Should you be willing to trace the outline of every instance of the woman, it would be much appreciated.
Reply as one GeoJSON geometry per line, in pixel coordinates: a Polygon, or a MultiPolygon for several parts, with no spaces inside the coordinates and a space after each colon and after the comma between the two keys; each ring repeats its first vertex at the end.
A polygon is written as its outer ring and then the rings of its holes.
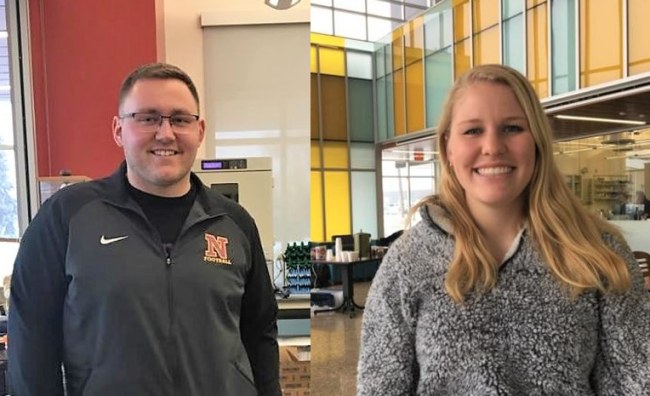
{"type": "Polygon", "coordinates": [[[424,200],[417,208],[423,220],[404,234],[388,252],[370,290],[364,316],[357,394],[364,396],[397,395],[650,395],[650,298],[644,290],[640,270],[618,230],[587,212],[564,184],[563,178],[553,163],[551,129],[540,102],[525,77],[509,67],[493,65],[475,67],[459,79],[449,93],[437,131],[442,173],[439,195],[424,200]]]}

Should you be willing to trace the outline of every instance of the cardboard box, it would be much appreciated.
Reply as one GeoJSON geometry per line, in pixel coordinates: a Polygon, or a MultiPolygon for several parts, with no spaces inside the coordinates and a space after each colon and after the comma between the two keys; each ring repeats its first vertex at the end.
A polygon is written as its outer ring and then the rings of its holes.
{"type": "Polygon", "coordinates": [[[310,396],[310,389],[308,388],[298,388],[300,389],[283,390],[283,396],[310,396]]]}
{"type": "Polygon", "coordinates": [[[299,347],[291,346],[289,347],[280,347],[280,384],[283,392],[283,396],[309,396],[310,382],[310,347],[299,347]]]}

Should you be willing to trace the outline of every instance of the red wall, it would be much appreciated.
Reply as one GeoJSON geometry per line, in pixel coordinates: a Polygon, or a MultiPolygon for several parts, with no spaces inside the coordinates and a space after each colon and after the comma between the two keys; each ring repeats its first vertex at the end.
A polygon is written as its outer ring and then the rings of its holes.
{"type": "Polygon", "coordinates": [[[112,172],[123,159],[123,152],[113,141],[111,133],[112,117],[117,113],[117,100],[119,87],[126,74],[139,64],[157,61],[163,57],[156,48],[161,46],[162,20],[160,16],[161,0],[29,0],[30,14],[30,30],[38,171],[39,176],[56,176],[61,169],[70,169],[73,174],[99,178],[112,172]]]}

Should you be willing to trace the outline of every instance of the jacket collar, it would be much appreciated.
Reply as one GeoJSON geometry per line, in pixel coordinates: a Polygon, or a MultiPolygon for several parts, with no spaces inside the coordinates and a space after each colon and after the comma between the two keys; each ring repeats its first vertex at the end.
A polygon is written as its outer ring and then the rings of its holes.
{"type": "MultiPolygon", "coordinates": [[[[437,197],[425,204],[419,209],[419,213],[424,223],[440,231],[446,235],[454,237],[454,229],[452,220],[448,211],[442,206],[437,197]]],[[[515,237],[510,247],[503,258],[502,263],[506,261],[516,253],[523,239],[529,224],[526,222],[521,228],[515,237]]]]}

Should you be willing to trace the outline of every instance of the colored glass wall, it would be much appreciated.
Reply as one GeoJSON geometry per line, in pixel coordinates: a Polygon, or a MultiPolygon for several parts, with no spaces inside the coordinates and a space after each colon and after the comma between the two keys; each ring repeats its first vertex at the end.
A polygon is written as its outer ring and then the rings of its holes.
{"type": "Polygon", "coordinates": [[[650,2],[643,0],[447,0],[435,6],[399,27],[376,43],[376,88],[378,139],[382,141],[435,128],[444,99],[453,81],[474,66],[492,63],[509,65],[526,76],[541,99],[615,81],[650,71],[650,47],[646,43],[650,31],[645,20],[650,13],[650,2]]]}
{"type": "Polygon", "coordinates": [[[345,39],[312,34],[311,55],[312,102],[311,161],[311,240],[316,241],[330,241],[333,235],[348,234],[362,231],[370,233],[374,238],[378,237],[375,173],[375,121],[373,81],[374,77],[373,69],[376,65],[372,47],[358,48],[345,39]]]}

